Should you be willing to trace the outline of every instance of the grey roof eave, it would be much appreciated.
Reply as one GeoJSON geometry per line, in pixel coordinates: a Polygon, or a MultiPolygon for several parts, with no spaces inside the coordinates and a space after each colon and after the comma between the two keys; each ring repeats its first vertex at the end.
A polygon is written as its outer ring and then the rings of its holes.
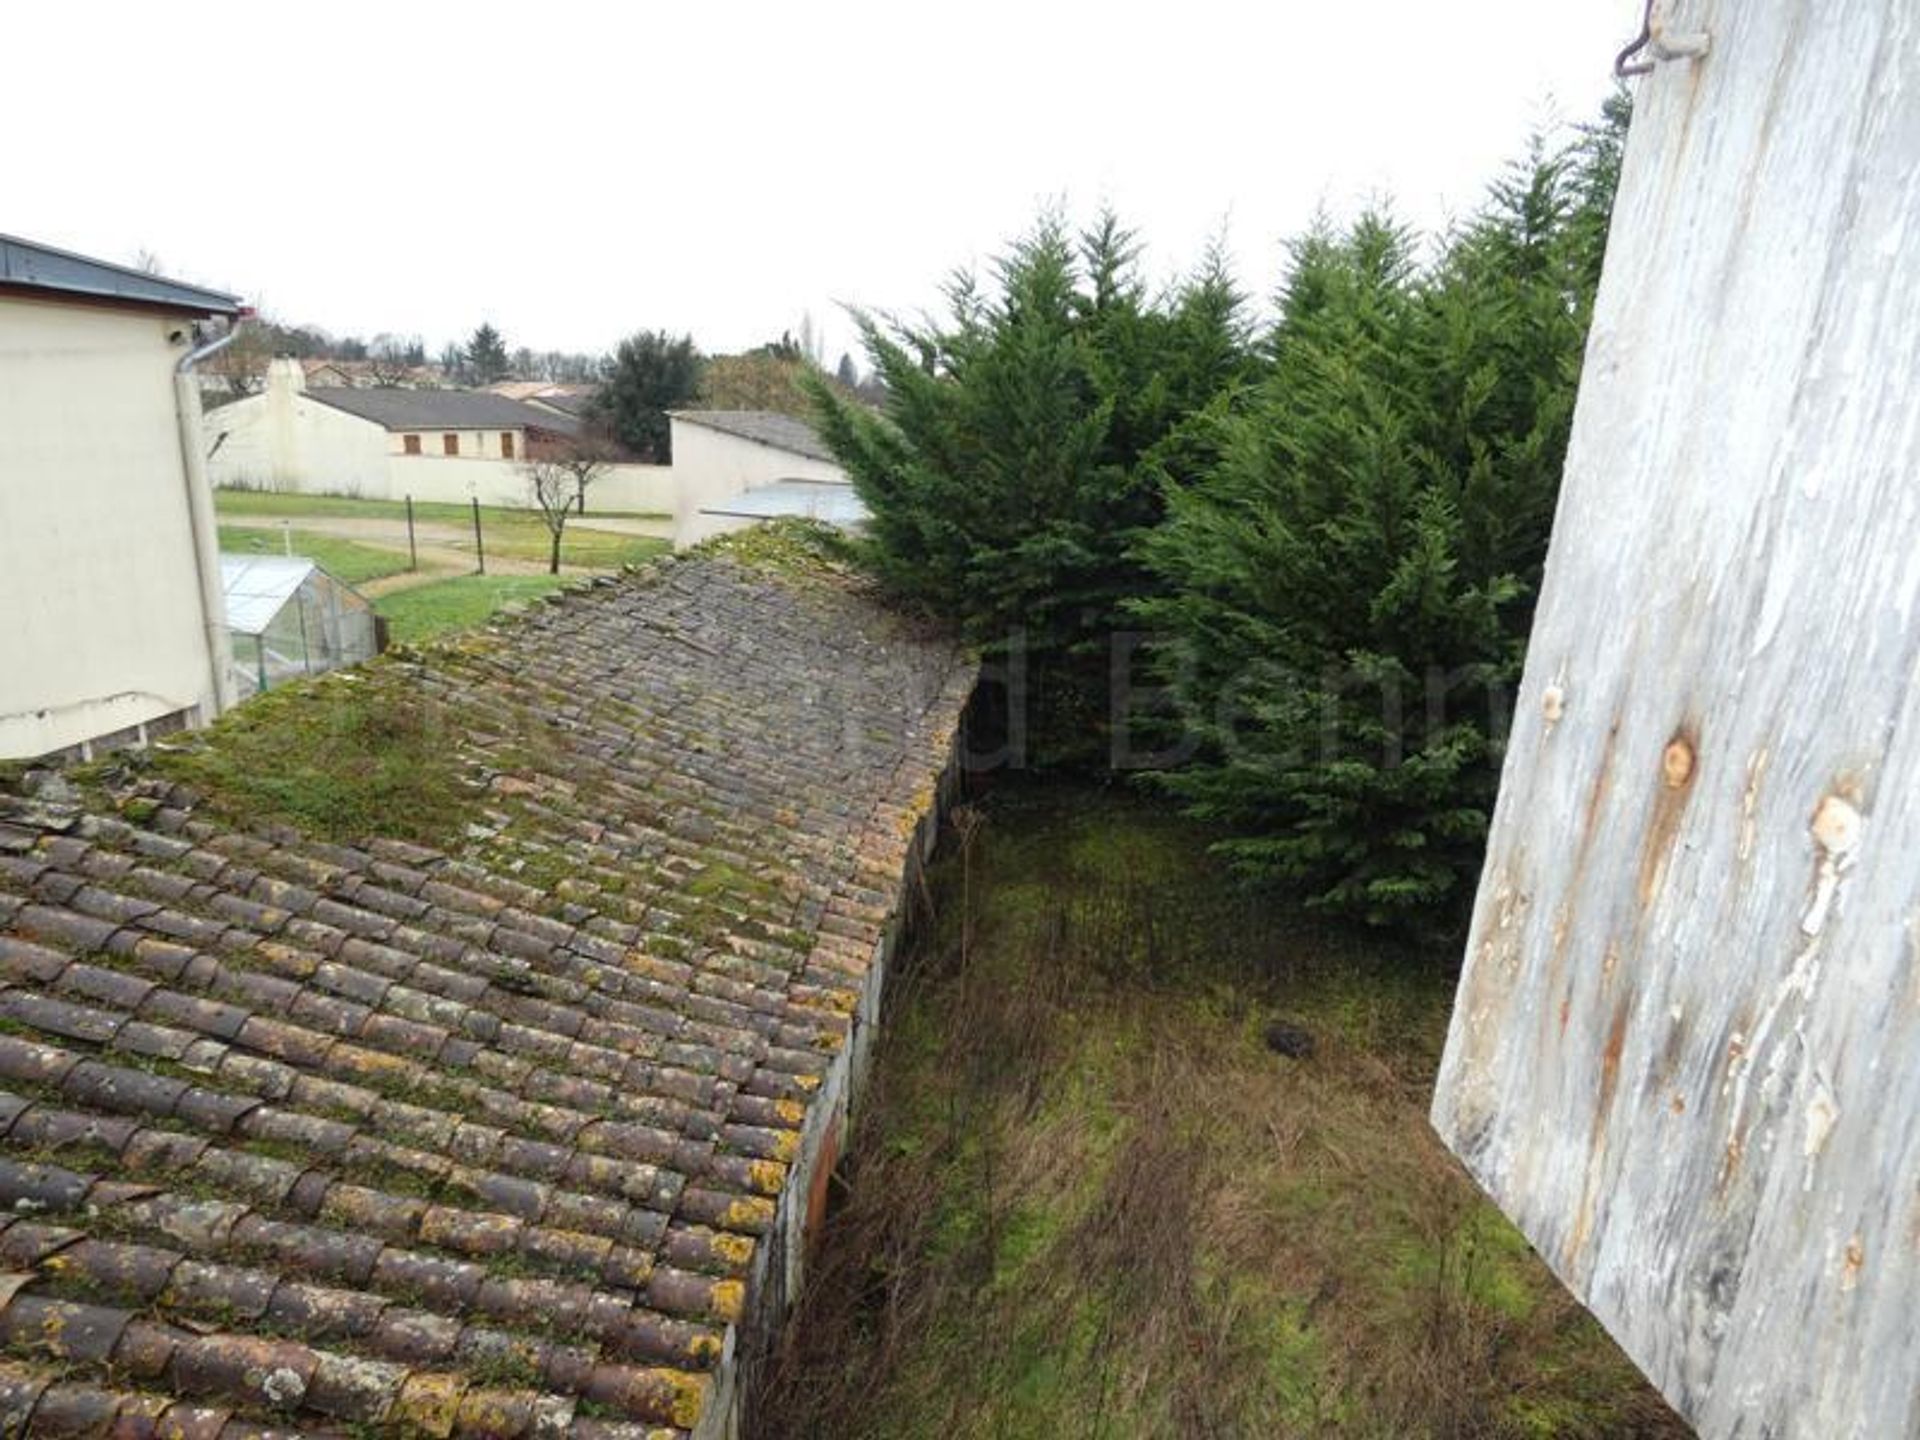
{"type": "Polygon", "coordinates": [[[245,308],[237,296],[179,282],[0,233],[0,287],[43,293],[51,298],[74,297],[205,315],[235,315],[245,308]]]}

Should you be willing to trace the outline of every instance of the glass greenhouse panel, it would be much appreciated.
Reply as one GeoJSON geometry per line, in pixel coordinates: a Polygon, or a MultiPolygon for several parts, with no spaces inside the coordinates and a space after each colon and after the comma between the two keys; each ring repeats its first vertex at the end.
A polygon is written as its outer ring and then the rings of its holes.
{"type": "Polygon", "coordinates": [[[354,589],[303,557],[283,556],[222,555],[222,569],[236,677],[241,694],[250,695],[298,679],[371,658],[378,650],[376,618],[368,601],[354,589]]]}

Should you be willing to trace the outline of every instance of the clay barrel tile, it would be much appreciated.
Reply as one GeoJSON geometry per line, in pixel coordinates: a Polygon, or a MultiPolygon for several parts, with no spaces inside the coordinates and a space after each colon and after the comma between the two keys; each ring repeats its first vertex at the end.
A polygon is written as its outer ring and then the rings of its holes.
{"type": "Polygon", "coordinates": [[[32,1413],[49,1382],[46,1376],[14,1361],[0,1359],[0,1434],[25,1436],[32,1413]]]}
{"type": "Polygon", "coordinates": [[[81,1381],[64,1381],[48,1387],[33,1412],[31,1433],[36,1439],[61,1440],[65,1437],[90,1437],[106,1436],[120,1414],[127,1397],[120,1393],[81,1381]]]}
{"type": "Polygon", "coordinates": [[[320,1218],[329,1225],[398,1241],[410,1240],[417,1230],[420,1219],[428,1207],[425,1201],[345,1182],[331,1185],[320,1209],[320,1218]]]}
{"type": "Polygon", "coordinates": [[[283,1279],[273,1292],[265,1313],[267,1321],[278,1331],[297,1335],[315,1344],[360,1339],[374,1332],[383,1314],[393,1302],[383,1297],[365,1292],[283,1279]]]}
{"type": "Polygon", "coordinates": [[[0,1316],[0,1340],[13,1352],[40,1355],[55,1361],[104,1365],[112,1356],[133,1316],[120,1308],[51,1299],[32,1294],[16,1294],[0,1316]]]}
{"type": "Polygon", "coordinates": [[[380,1425],[389,1418],[410,1371],[405,1366],[362,1357],[323,1352],[312,1373],[306,1399],[310,1408],[346,1422],[362,1425],[380,1425]]]}
{"type": "MultiPolygon", "coordinates": [[[[59,1277],[74,1276],[94,1290],[142,1304],[150,1303],[167,1289],[175,1268],[183,1260],[180,1252],[155,1246],[102,1241],[86,1238],[51,1253],[41,1262],[48,1273],[59,1277]]],[[[10,1233],[4,1239],[11,1243],[15,1237],[10,1233]]]]}

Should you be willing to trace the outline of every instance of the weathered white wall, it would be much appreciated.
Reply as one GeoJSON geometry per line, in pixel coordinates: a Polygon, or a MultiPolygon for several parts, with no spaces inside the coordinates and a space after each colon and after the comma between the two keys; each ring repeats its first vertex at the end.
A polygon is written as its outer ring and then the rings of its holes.
{"type": "Polygon", "coordinates": [[[673,515],[676,504],[676,474],[671,466],[646,464],[623,464],[609,467],[608,472],[588,491],[588,518],[596,511],[665,515],[673,515]]]}
{"type": "Polygon", "coordinates": [[[208,471],[215,486],[239,485],[254,488],[386,498],[389,475],[390,437],[382,427],[316,401],[286,386],[272,383],[263,393],[208,411],[202,424],[209,452],[208,471]]]}
{"type": "MultiPolygon", "coordinates": [[[[527,475],[517,462],[394,456],[390,460],[387,498],[399,499],[410,493],[415,500],[464,502],[476,496],[484,505],[525,506],[531,503],[527,475]]],[[[589,519],[595,511],[667,514],[673,511],[671,467],[637,464],[609,466],[606,473],[590,486],[587,499],[589,519]]]]}
{"type": "Polygon", "coordinates": [[[746,490],[788,478],[847,482],[846,474],[838,465],[725,433],[675,417],[671,422],[674,534],[675,548],[684,548],[714,536],[739,530],[758,522],[737,518],[702,515],[700,510],[746,490]]]}
{"type": "Polygon", "coordinates": [[[212,668],[201,612],[171,369],[186,347],[168,339],[188,325],[180,318],[0,296],[0,758],[40,755],[194,706],[213,711],[212,668]]]}
{"type": "Polygon", "coordinates": [[[1553,1266],[1703,1435],[1834,1439],[1920,1435],[1920,869],[1920,246],[1920,12],[1907,0],[1691,0],[1662,10],[1673,30],[1711,32],[1704,60],[1664,62],[1641,84],[1549,561],[1434,1112],[1439,1131],[1553,1266]]]}

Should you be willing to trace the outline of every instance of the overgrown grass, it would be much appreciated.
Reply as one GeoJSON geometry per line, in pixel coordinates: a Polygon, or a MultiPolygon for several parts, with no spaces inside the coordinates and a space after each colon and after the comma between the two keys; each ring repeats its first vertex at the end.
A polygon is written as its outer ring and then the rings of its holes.
{"type": "Polygon", "coordinates": [[[476,794],[464,783],[457,725],[440,706],[409,687],[404,677],[378,664],[272,690],[233,710],[209,730],[181,744],[157,749],[153,762],[166,773],[200,791],[210,809],[240,824],[279,820],[325,839],[354,842],[375,834],[439,845],[454,840],[477,811],[476,794]]]}
{"type": "Polygon", "coordinates": [[[498,576],[467,575],[446,579],[389,593],[375,601],[375,609],[389,620],[391,641],[397,644],[416,643],[481,623],[510,601],[536,599],[563,586],[565,578],[542,575],[498,576]]]}
{"type": "Polygon", "coordinates": [[[971,840],[934,870],[932,922],[899,975],[842,1202],[756,1412],[768,1437],[1209,1436],[1680,1436],[1686,1432],[1435,1141],[1424,1117],[1452,988],[1441,962],[1307,929],[1225,884],[1195,827],[1111,793],[1000,789],[971,840]],[[1284,1059],[1267,1040],[1280,1021],[1304,1027],[1317,1043],[1311,1058],[1284,1059]]]}
{"type": "MultiPolygon", "coordinates": [[[[410,562],[404,550],[399,551],[319,534],[296,528],[290,532],[293,554],[310,558],[339,579],[355,585],[407,571],[410,562]]],[[[280,530],[223,525],[218,530],[221,551],[233,553],[279,555],[286,553],[287,536],[280,530]]]]}

